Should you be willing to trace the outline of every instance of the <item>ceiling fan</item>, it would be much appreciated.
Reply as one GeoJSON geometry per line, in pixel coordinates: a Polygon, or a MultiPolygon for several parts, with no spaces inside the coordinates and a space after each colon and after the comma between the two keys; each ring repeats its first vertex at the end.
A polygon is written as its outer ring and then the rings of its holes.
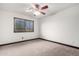
{"type": "MultiPolygon", "coordinates": [[[[38,15],[36,14],[41,14],[45,15],[46,13],[46,11],[44,11],[48,9],[48,5],[42,5],[33,3],[31,6],[32,6],[32,7],[28,9],[28,11],[33,13],[35,17],[36,16],[38,15]]],[[[27,11],[27,10],[26,9],[26,11],[27,11]]]]}

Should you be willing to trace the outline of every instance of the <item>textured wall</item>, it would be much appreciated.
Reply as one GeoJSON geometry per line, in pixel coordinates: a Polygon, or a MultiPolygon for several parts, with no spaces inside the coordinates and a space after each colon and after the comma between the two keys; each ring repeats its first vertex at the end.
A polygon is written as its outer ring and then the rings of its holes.
{"type": "Polygon", "coordinates": [[[36,38],[38,38],[39,35],[38,30],[38,21],[35,19],[29,17],[25,15],[17,13],[6,11],[1,11],[0,9],[0,44],[3,44],[12,42],[21,41],[23,36],[24,38],[24,40],[36,38]],[[34,20],[34,32],[30,32],[18,33],[14,33],[14,22],[13,17],[18,17],[26,19],[34,20]]]}
{"type": "Polygon", "coordinates": [[[78,46],[79,48],[79,5],[72,7],[64,10],[54,15],[41,19],[41,26],[40,24],[41,31],[41,35],[39,35],[43,38],[54,41],[63,43],[75,46],[78,46]]]}

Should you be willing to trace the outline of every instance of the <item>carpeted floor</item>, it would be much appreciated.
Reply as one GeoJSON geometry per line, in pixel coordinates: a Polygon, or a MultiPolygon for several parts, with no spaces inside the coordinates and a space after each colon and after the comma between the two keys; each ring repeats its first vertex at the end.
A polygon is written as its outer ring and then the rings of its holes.
{"type": "Polygon", "coordinates": [[[46,41],[39,39],[35,40],[33,40],[20,43],[13,44],[4,46],[0,46],[0,56],[75,56],[79,55],[79,49],[77,49],[65,46],[57,44],[52,42],[46,41]]]}

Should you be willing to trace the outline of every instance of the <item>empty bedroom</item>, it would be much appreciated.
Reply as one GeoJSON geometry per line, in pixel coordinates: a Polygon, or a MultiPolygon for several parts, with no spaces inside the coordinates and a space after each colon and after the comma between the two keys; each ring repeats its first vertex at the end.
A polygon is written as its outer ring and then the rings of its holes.
{"type": "Polygon", "coordinates": [[[0,56],[79,56],[79,3],[0,3],[0,56]]]}

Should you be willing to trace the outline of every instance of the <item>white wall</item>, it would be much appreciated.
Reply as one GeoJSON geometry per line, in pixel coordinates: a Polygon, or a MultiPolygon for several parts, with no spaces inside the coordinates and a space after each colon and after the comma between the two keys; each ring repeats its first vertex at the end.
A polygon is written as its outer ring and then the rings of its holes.
{"type": "Polygon", "coordinates": [[[45,39],[58,42],[67,44],[75,46],[78,46],[79,48],[79,6],[76,6],[69,8],[62,11],[54,15],[41,19],[41,26],[40,24],[41,28],[41,37],[45,39]]]}
{"type": "Polygon", "coordinates": [[[38,20],[28,17],[25,15],[17,13],[5,11],[1,11],[0,9],[0,44],[11,43],[12,42],[21,41],[23,36],[24,38],[24,40],[33,39],[34,38],[38,38],[39,37],[38,28],[38,20]],[[34,32],[30,32],[20,33],[14,33],[14,22],[13,17],[17,17],[27,19],[34,20],[34,32]]]}

